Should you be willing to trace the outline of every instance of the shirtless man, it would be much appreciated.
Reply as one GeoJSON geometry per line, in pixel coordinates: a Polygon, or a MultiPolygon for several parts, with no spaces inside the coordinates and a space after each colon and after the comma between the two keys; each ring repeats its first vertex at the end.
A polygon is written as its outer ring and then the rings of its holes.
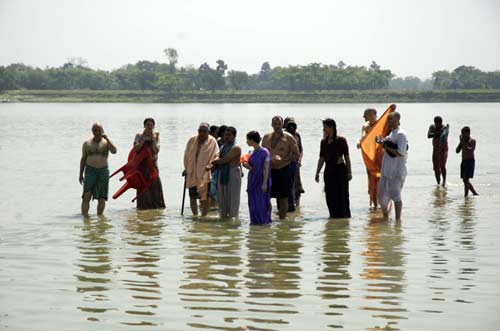
{"type": "Polygon", "coordinates": [[[98,200],[97,211],[97,215],[102,215],[105,207],[105,203],[108,197],[109,172],[108,165],[108,153],[116,154],[117,150],[104,132],[102,125],[96,122],[92,126],[93,137],[84,142],[82,148],[82,155],[80,163],[79,181],[83,186],[83,191],[81,207],[81,212],[84,216],[88,216],[89,206],[91,198],[98,200]]]}
{"type": "Polygon", "coordinates": [[[442,186],[445,187],[446,185],[446,165],[448,154],[448,141],[449,123],[445,127],[443,124],[443,119],[439,116],[434,117],[434,123],[429,128],[427,136],[430,139],[432,139],[433,149],[432,159],[437,185],[440,185],[441,181],[441,175],[443,179],[442,186]]]}
{"type": "Polygon", "coordinates": [[[478,195],[478,194],[471,183],[470,184],[470,179],[474,177],[475,163],[475,158],[474,153],[476,146],[476,140],[470,136],[470,128],[466,126],[461,129],[460,141],[456,149],[456,153],[462,153],[461,172],[461,177],[463,181],[464,185],[464,196],[467,197],[470,189],[474,196],[478,195]]]}
{"type": "Polygon", "coordinates": [[[283,131],[284,122],[282,116],[274,116],[272,122],[273,132],[264,135],[262,142],[262,146],[269,150],[271,157],[271,177],[272,181],[271,192],[271,198],[276,198],[278,203],[279,215],[279,219],[284,219],[288,210],[288,200],[290,181],[289,166],[292,161],[298,161],[300,154],[296,140],[290,133],[283,131]]]}
{"type": "MultiPolygon", "coordinates": [[[[377,121],[377,113],[376,109],[372,108],[368,108],[364,110],[363,118],[365,119],[365,123],[362,127],[361,134],[361,140],[370,132],[377,121]]],[[[368,192],[370,200],[370,208],[372,205],[374,210],[376,210],[378,205],[377,195],[377,191],[379,179],[378,177],[372,175],[367,168],[368,184],[368,192]]],[[[359,141],[356,148],[360,149],[362,147],[359,141]]]]}

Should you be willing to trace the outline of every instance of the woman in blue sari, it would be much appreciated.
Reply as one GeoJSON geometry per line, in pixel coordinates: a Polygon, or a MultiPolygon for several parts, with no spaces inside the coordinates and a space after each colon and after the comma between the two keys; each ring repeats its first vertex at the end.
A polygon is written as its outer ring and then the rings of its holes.
{"type": "Polygon", "coordinates": [[[243,163],[243,166],[249,170],[247,190],[251,225],[252,224],[269,224],[271,221],[271,205],[270,201],[271,183],[271,178],[270,173],[271,169],[270,164],[271,157],[269,151],[265,148],[260,146],[261,137],[257,131],[252,131],[247,134],[247,143],[254,150],[249,159],[248,162],[243,163]]]}

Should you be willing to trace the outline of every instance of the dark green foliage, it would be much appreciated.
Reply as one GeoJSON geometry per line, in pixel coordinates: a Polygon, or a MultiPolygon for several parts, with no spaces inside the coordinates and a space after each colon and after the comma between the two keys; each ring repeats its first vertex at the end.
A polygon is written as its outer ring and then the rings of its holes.
{"type": "Polygon", "coordinates": [[[26,89],[31,90],[126,90],[159,91],[170,93],[176,93],[180,91],[220,91],[229,89],[236,90],[269,90],[302,91],[363,90],[391,89],[395,90],[458,89],[500,89],[500,71],[485,72],[470,66],[461,66],[452,71],[438,71],[433,73],[432,80],[422,81],[417,77],[395,78],[390,70],[383,69],[374,60],[369,67],[348,65],[341,60],[335,65],[327,65],[319,63],[313,63],[306,65],[294,65],[283,67],[271,67],[270,62],[264,62],[258,73],[254,74],[234,70],[228,71],[228,65],[222,60],[217,60],[214,68],[205,62],[197,69],[189,66],[177,68],[178,55],[176,50],[169,48],[164,51],[170,63],[162,63],[147,61],[140,61],[135,64],[128,64],[118,69],[110,71],[96,70],[88,67],[83,59],[73,60],[57,68],[35,68],[22,64],[12,64],[5,67],[0,66],[0,90],[26,89]]]}
{"type": "Polygon", "coordinates": [[[488,72],[484,72],[472,66],[463,66],[458,67],[451,72],[445,71],[437,71],[432,74],[433,86],[436,89],[496,89],[500,88],[500,71],[488,72]]]}

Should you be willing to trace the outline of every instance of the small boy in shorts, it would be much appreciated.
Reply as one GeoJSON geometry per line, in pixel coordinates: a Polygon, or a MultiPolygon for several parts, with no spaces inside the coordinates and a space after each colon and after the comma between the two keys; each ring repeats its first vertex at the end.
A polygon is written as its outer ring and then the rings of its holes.
{"type": "Polygon", "coordinates": [[[461,173],[461,177],[464,183],[464,196],[467,197],[470,189],[473,195],[478,195],[473,186],[470,182],[474,175],[475,165],[475,160],[474,153],[476,146],[476,141],[470,135],[470,129],[467,125],[461,129],[460,141],[456,149],[456,153],[462,152],[461,173]]]}

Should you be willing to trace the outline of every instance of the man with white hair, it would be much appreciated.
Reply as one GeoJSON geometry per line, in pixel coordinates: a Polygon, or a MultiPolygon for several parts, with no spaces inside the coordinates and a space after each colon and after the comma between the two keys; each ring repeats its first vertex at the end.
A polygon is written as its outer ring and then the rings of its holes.
{"type": "Polygon", "coordinates": [[[190,204],[193,216],[198,216],[198,205],[197,200],[200,199],[201,212],[202,216],[207,216],[209,204],[208,196],[208,192],[211,180],[211,174],[212,162],[217,159],[219,152],[219,148],[217,142],[214,137],[209,134],[209,124],[204,122],[199,125],[197,134],[189,139],[186,145],[184,156],[184,170],[183,175],[186,176],[186,185],[189,190],[190,204]]]}
{"type": "Polygon", "coordinates": [[[79,181],[83,186],[83,191],[81,207],[81,212],[84,216],[88,215],[90,199],[98,199],[97,212],[98,215],[102,215],[105,207],[105,203],[108,197],[109,176],[108,161],[108,153],[116,154],[117,150],[106,134],[104,134],[104,130],[102,125],[95,122],[92,126],[93,137],[84,142],[82,148],[82,155],[80,163],[79,181]]]}
{"type": "Polygon", "coordinates": [[[381,170],[381,177],[378,188],[378,201],[383,211],[384,217],[388,217],[388,213],[390,209],[391,199],[394,203],[396,220],[401,220],[402,202],[401,193],[407,173],[407,167],[406,167],[408,143],[406,133],[400,127],[400,113],[396,112],[392,112],[388,117],[388,124],[390,131],[389,135],[382,140],[378,135],[376,139],[377,143],[382,144],[384,151],[381,170]]]}

